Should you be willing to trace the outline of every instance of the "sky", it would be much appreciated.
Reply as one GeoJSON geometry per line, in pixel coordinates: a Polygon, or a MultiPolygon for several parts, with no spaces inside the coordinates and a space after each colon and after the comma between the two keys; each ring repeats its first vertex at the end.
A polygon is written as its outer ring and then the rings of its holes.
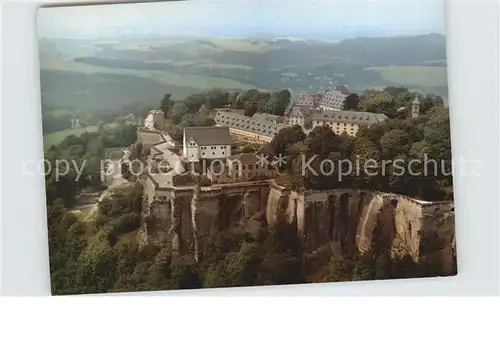
{"type": "Polygon", "coordinates": [[[217,36],[235,37],[267,34],[277,37],[293,37],[306,39],[337,40],[361,36],[389,36],[437,33],[445,34],[444,0],[398,0],[394,1],[346,0],[301,1],[293,0],[232,0],[191,0],[178,2],[159,2],[89,6],[77,6],[39,9],[38,18],[39,37],[89,37],[112,33],[152,33],[164,35],[179,36],[183,35],[204,37],[217,36]]]}

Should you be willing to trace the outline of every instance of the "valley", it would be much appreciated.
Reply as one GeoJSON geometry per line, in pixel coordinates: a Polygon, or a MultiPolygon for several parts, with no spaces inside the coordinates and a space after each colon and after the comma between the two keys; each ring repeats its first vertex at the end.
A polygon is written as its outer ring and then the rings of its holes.
{"type": "Polygon", "coordinates": [[[346,84],[353,93],[393,85],[403,85],[425,94],[434,93],[447,97],[445,36],[432,34],[410,37],[388,38],[361,38],[345,40],[338,43],[310,40],[231,38],[159,37],[152,36],[149,40],[130,37],[118,37],[113,40],[59,39],[40,39],[40,60],[43,103],[59,105],[69,109],[110,110],[121,106],[125,103],[139,103],[149,105],[159,100],[166,90],[177,100],[214,87],[232,91],[242,91],[254,88],[265,91],[275,91],[286,89],[297,92],[323,89],[334,84],[346,84]]]}

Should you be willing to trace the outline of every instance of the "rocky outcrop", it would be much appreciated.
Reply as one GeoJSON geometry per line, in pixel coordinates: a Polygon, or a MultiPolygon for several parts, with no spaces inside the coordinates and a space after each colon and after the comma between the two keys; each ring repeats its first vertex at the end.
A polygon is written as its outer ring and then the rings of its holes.
{"type": "Polygon", "coordinates": [[[361,251],[390,249],[393,258],[408,255],[416,262],[423,258],[432,258],[434,262],[438,261],[444,274],[448,274],[454,270],[454,218],[452,202],[430,202],[420,201],[401,195],[350,189],[339,189],[320,191],[307,191],[299,193],[282,188],[274,184],[271,189],[266,211],[269,225],[273,226],[281,221],[296,222],[305,255],[313,259],[315,253],[321,252],[324,258],[325,247],[330,247],[333,255],[351,254],[354,250],[361,251]]]}
{"type": "Polygon", "coordinates": [[[389,249],[393,257],[409,256],[416,262],[422,259],[431,259],[438,262],[444,272],[452,272],[455,266],[454,256],[454,218],[452,202],[425,202],[399,195],[353,189],[342,189],[296,192],[280,187],[274,183],[258,182],[251,184],[234,184],[217,187],[169,189],[156,189],[153,201],[149,201],[149,220],[144,221],[147,227],[147,238],[160,245],[171,245],[172,249],[184,253],[193,253],[197,260],[202,254],[208,238],[222,231],[230,232],[237,228],[244,228],[250,235],[259,238],[265,230],[262,225],[272,227],[285,222],[296,226],[304,255],[314,261],[314,266],[320,265],[332,255],[343,255],[358,251],[363,252],[389,249]]]}
{"type": "MultiPolygon", "coordinates": [[[[153,225],[149,226],[146,231],[149,240],[158,245],[170,245],[174,251],[185,253],[193,253],[196,260],[202,255],[208,237],[222,231],[230,231],[237,228],[244,228],[251,220],[255,220],[256,215],[264,211],[269,194],[269,187],[267,183],[230,187],[225,186],[204,188],[198,187],[176,189],[157,189],[154,194],[155,200],[149,204],[149,220],[153,225]]],[[[147,225],[148,220],[144,219],[147,225]]]]}

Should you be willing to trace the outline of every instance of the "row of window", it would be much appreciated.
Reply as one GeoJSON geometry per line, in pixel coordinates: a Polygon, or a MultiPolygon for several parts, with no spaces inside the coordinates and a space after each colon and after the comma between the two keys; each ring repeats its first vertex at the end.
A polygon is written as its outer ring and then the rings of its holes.
{"type": "MultiPolygon", "coordinates": [[[[336,123],[336,125],[338,129],[341,125],[340,123],[328,122],[315,121],[315,124],[318,125],[323,125],[334,126],[336,123]]],[[[342,123],[342,125],[345,129],[347,126],[351,126],[349,127],[354,128],[354,124],[342,123]]]]}
{"type": "MultiPolygon", "coordinates": [[[[364,120],[368,121],[370,120],[370,116],[358,116],[340,115],[333,115],[335,116],[331,116],[331,118],[351,120],[358,120],[362,121],[364,120]]],[[[325,115],[326,118],[330,117],[327,115],[325,115]]]]}
{"type": "Polygon", "coordinates": [[[250,131],[264,133],[270,135],[274,135],[279,131],[278,126],[274,123],[256,120],[251,120],[250,118],[232,117],[226,116],[216,117],[216,122],[221,124],[225,124],[229,126],[234,126],[239,128],[246,129],[250,131]]]}
{"type": "Polygon", "coordinates": [[[319,103],[322,105],[326,105],[330,107],[331,106],[341,107],[343,104],[343,100],[342,100],[334,99],[336,100],[332,100],[322,101],[319,103]]]}
{"type": "MultiPolygon", "coordinates": [[[[221,152],[222,156],[224,156],[227,154],[225,153],[227,152],[223,151],[221,152]]],[[[203,151],[202,154],[202,156],[206,156],[206,152],[203,151]]],[[[212,152],[212,156],[215,156],[215,152],[212,152]]]]}
{"type": "MultiPolygon", "coordinates": [[[[334,132],[337,134],[342,134],[342,132],[345,132],[351,135],[354,135],[356,132],[357,130],[351,123],[350,127],[350,129],[349,132],[345,124],[344,125],[342,129],[343,129],[341,132],[341,129],[338,125],[335,129],[334,132]]],[[[323,122],[323,125],[326,125],[333,128],[334,127],[332,124],[325,122],[323,122]]],[[[317,123],[317,125],[320,125],[320,123],[317,123]]]]}
{"type": "MultiPolygon", "coordinates": [[[[219,146],[220,149],[225,150],[227,146],[225,145],[221,145],[223,146],[219,146]]],[[[217,146],[210,146],[211,151],[212,150],[216,150],[217,148],[217,146]]],[[[203,150],[205,150],[209,147],[205,146],[201,146],[202,151],[203,150]]]]}
{"type": "Polygon", "coordinates": [[[251,126],[256,127],[260,127],[270,129],[275,129],[278,127],[274,124],[276,123],[268,122],[262,122],[260,123],[256,121],[244,120],[239,119],[225,118],[223,117],[219,119],[218,120],[224,123],[230,123],[235,124],[236,122],[238,126],[244,126],[249,127],[251,126]]]}

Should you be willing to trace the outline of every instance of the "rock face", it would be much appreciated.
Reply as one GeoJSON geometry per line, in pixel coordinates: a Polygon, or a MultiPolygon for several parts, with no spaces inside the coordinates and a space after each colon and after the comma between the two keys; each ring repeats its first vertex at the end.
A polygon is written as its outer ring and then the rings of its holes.
{"type": "Polygon", "coordinates": [[[171,245],[172,249],[184,253],[193,253],[197,260],[202,254],[208,237],[222,231],[229,231],[244,226],[253,235],[258,236],[263,222],[272,227],[285,222],[296,225],[306,262],[309,258],[319,264],[316,256],[321,255],[323,262],[333,255],[340,255],[357,251],[364,252],[370,249],[389,249],[394,258],[408,255],[416,262],[423,258],[431,258],[438,261],[445,275],[454,270],[454,215],[452,202],[424,202],[400,195],[352,189],[339,189],[320,191],[305,191],[300,193],[280,187],[273,183],[261,183],[203,188],[157,189],[146,206],[144,231],[148,239],[159,245],[171,245]]]}
{"type": "Polygon", "coordinates": [[[148,239],[158,245],[171,245],[173,250],[183,253],[193,253],[196,259],[202,255],[207,238],[221,231],[229,231],[238,227],[244,227],[256,215],[265,210],[270,186],[265,182],[255,184],[229,187],[192,188],[172,189],[157,189],[152,200],[145,211],[145,225],[148,239]],[[149,227],[147,223],[152,223],[149,227]]]}
{"type": "Polygon", "coordinates": [[[453,202],[430,202],[420,201],[401,195],[350,189],[340,189],[320,191],[307,191],[299,193],[282,188],[274,184],[271,188],[266,212],[269,225],[273,226],[282,221],[296,223],[305,256],[313,258],[316,253],[324,256],[326,261],[330,257],[322,255],[329,245],[332,255],[340,255],[356,250],[364,252],[370,249],[390,249],[393,258],[408,255],[416,262],[423,258],[430,258],[438,262],[444,274],[450,274],[454,268],[454,221],[453,202]]]}

